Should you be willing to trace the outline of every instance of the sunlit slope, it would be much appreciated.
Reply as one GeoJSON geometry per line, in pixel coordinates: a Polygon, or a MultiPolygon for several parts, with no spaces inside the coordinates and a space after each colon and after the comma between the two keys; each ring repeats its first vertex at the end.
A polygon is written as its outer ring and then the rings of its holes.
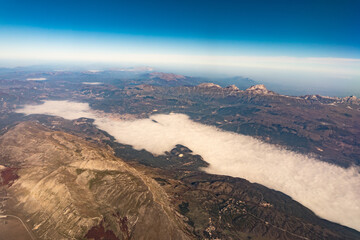
{"type": "Polygon", "coordinates": [[[115,236],[119,239],[128,239],[130,236],[135,239],[170,239],[188,239],[187,235],[182,230],[184,224],[171,208],[168,202],[166,194],[155,181],[143,175],[119,159],[114,157],[110,151],[93,146],[77,137],[60,132],[53,132],[39,125],[32,123],[22,123],[0,137],[0,157],[6,160],[7,164],[19,167],[18,174],[19,178],[8,190],[11,197],[11,210],[22,218],[27,219],[37,237],[44,239],[81,238],[86,235],[90,237],[95,234],[101,234],[104,228],[111,236],[115,236]]]}

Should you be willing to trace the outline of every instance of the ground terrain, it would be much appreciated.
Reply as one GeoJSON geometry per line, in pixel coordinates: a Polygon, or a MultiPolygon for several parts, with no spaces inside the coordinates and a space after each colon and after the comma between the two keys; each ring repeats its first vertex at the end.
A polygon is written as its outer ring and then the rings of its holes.
{"type": "Polygon", "coordinates": [[[156,156],[144,150],[135,150],[131,146],[116,142],[113,137],[95,127],[92,120],[84,118],[71,121],[57,117],[42,115],[25,116],[14,111],[24,104],[36,104],[49,99],[81,101],[89,103],[92,108],[104,114],[127,119],[144,118],[156,113],[178,112],[187,114],[196,121],[257,138],[299,152],[313,155],[322,160],[345,167],[360,165],[360,101],[354,97],[342,98],[331,98],[319,96],[286,96],[267,90],[265,86],[259,85],[247,89],[239,89],[235,86],[224,87],[179,75],[159,73],[126,73],[114,76],[110,71],[99,75],[81,72],[31,72],[19,70],[3,72],[0,79],[0,215],[9,216],[0,220],[0,239],[19,239],[18,235],[25,239],[260,239],[360,239],[360,232],[319,218],[314,213],[283,193],[249,182],[245,179],[207,174],[199,170],[209,164],[185,146],[179,145],[162,155],[156,156]],[[47,77],[46,81],[26,81],[27,77],[47,77]],[[101,85],[85,85],[84,81],[103,81],[101,85]]]}

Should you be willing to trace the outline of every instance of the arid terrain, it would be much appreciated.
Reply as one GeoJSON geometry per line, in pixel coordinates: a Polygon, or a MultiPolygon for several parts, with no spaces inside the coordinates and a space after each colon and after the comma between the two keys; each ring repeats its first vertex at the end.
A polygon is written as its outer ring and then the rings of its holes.
{"type": "Polygon", "coordinates": [[[136,150],[132,146],[121,143],[108,133],[98,129],[92,119],[84,118],[70,120],[48,115],[24,115],[15,111],[25,104],[38,104],[45,100],[69,100],[89,103],[93,109],[104,115],[128,120],[145,118],[155,113],[185,113],[194,121],[258,139],[303,154],[315,155],[319,160],[346,168],[360,165],[360,127],[360,102],[356,97],[334,98],[319,96],[287,96],[278,94],[261,85],[240,89],[235,86],[224,87],[179,75],[162,73],[120,73],[104,72],[100,74],[73,72],[33,72],[20,71],[3,73],[0,80],[0,239],[220,239],[350,239],[360,239],[360,233],[353,229],[320,218],[310,210],[283,193],[240,178],[205,173],[202,168],[209,165],[201,156],[193,153],[192,149],[180,144],[164,154],[157,155],[145,150],[136,150]],[[25,81],[29,77],[46,77],[47,81],[25,81]],[[82,84],[89,81],[99,82],[103,84],[82,84]]]}

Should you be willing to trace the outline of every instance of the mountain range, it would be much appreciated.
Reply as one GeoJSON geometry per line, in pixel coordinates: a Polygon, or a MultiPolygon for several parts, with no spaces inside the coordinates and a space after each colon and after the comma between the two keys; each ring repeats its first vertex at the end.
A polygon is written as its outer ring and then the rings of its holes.
{"type": "Polygon", "coordinates": [[[260,141],[308,156],[314,156],[319,160],[346,169],[360,166],[360,100],[354,96],[342,98],[316,95],[294,96],[281,95],[249,79],[239,77],[226,79],[222,82],[210,82],[206,79],[166,73],[155,72],[147,68],[140,71],[67,72],[14,70],[2,73],[0,80],[0,238],[11,239],[212,239],[360,239],[360,233],[356,230],[321,218],[312,211],[282,192],[241,178],[207,173],[202,170],[210,165],[205,158],[181,143],[160,155],[117,141],[111,134],[98,128],[93,119],[84,117],[71,120],[45,114],[24,115],[16,111],[24,105],[39,104],[46,100],[64,100],[87,103],[98,114],[121,120],[145,119],[155,114],[185,113],[195,122],[215,127],[224,131],[251,137],[260,141]],[[29,77],[47,79],[43,81],[27,81],[29,77]],[[90,85],[82,82],[96,82],[102,84],[90,85]],[[11,226],[20,231],[11,232],[11,226]]]}

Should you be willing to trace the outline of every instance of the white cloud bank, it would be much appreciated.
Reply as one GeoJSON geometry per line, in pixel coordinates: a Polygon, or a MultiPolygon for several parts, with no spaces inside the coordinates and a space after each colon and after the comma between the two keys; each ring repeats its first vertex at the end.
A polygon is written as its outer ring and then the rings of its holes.
{"type": "Polygon", "coordinates": [[[100,82],[82,82],[82,84],[89,85],[101,85],[104,83],[100,82]]]}
{"type": "Polygon", "coordinates": [[[28,78],[25,80],[32,81],[44,81],[48,79],[46,78],[28,78]]]}
{"type": "Polygon", "coordinates": [[[350,168],[346,169],[333,165],[265,143],[248,136],[223,131],[212,126],[205,125],[192,121],[184,114],[154,115],[147,119],[141,119],[132,121],[118,120],[98,116],[86,103],[77,103],[65,101],[47,101],[43,104],[35,106],[27,106],[17,112],[28,114],[45,114],[58,116],[68,119],[75,119],[81,117],[94,118],[97,126],[115,137],[119,142],[132,145],[135,149],[144,149],[155,154],[161,154],[172,149],[177,143],[187,146],[211,165],[204,170],[210,173],[227,175],[244,178],[252,182],[256,182],[266,186],[280,191],[290,196],[315,212],[320,217],[360,230],[360,177],[359,168],[350,168]]]}

